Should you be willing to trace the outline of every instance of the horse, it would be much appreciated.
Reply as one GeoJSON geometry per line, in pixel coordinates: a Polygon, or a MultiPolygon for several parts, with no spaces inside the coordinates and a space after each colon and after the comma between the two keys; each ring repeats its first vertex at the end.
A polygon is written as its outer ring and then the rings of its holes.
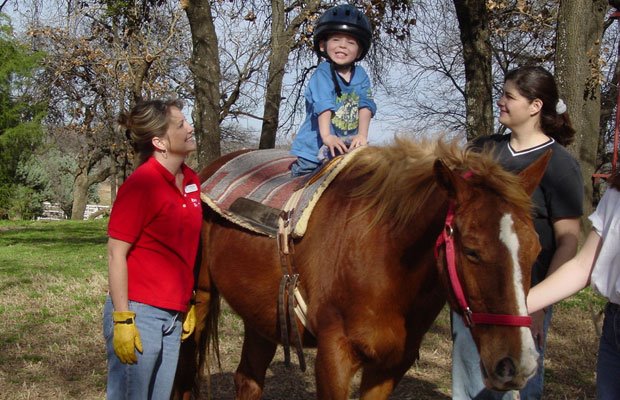
{"type": "MultiPolygon", "coordinates": [[[[307,321],[293,320],[305,347],[316,347],[315,374],[317,399],[348,400],[352,378],[361,368],[360,399],[386,399],[418,357],[422,339],[446,303],[467,321],[480,354],[485,386],[498,390],[520,389],[536,371],[538,355],[531,335],[525,299],[530,283],[530,268],[541,249],[531,219],[532,206],[530,196],[545,171],[548,154],[517,175],[506,172],[489,155],[465,149],[453,142],[397,139],[393,145],[380,147],[365,146],[323,192],[310,218],[305,235],[294,240],[294,259],[299,277],[299,290],[307,304],[307,321]]],[[[267,370],[281,341],[282,327],[276,304],[282,275],[281,259],[275,239],[245,230],[205,207],[200,268],[196,298],[197,326],[192,340],[184,342],[177,377],[177,392],[187,397],[204,364],[217,357],[217,320],[222,296],[244,322],[244,338],[241,359],[234,376],[237,399],[261,399],[267,370]]],[[[202,182],[235,155],[226,155],[201,171],[202,182]]]]}

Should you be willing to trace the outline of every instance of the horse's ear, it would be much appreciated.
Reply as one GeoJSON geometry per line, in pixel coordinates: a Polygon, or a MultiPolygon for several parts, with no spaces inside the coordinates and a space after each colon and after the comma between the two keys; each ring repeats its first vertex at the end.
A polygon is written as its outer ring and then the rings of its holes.
{"type": "Polygon", "coordinates": [[[531,195],[539,184],[544,174],[552,154],[552,150],[548,149],[544,154],[522,171],[518,174],[521,179],[522,184],[527,194],[531,195]]]}
{"type": "Polygon", "coordinates": [[[460,175],[454,173],[442,160],[436,159],[433,166],[434,173],[437,179],[439,186],[443,188],[447,191],[449,198],[456,199],[459,192],[459,186],[464,184],[464,179],[459,176],[460,175]]]}

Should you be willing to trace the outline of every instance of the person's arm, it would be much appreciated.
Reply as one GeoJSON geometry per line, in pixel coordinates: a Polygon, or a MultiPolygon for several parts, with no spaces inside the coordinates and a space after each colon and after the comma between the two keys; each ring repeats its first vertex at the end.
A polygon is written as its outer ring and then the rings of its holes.
{"type": "Polygon", "coordinates": [[[553,255],[547,274],[549,276],[562,265],[575,256],[577,252],[580,227],[580,218],[565,218],[553,221],[553,229],[556,245],[556,249],[553,255]]]}
{"type": "Polygon", "coordinates": [[[109,237],[108,244],[108,282],[110,295],[115,311],[128,311],[127,267],[127,255],[131,247],[130,243],[109,237]]]}
{"type": "Polygon", "coordinates": [[[331,155],[334,157],[337,155],[336,150],[340,153],[343,154],[347,152],[347,148],[344,142],[340,138],[335,135],[331,135],[331,124],[332,110],[327,110],[318,115],[319,133],[323,142],[330,150],[331,155]]]}
{"type": "Polygon", "coordinates": [[[351,142],[350,149],[362,146],[367,145],[368,141],[368,136],[370,121],[372,117],[372,113],[370,109],[366,108],[360,108],[358,112],[359,116],[358,132],[351,142]]]}
{"type": "Polygon", "coordinates": [[[541,309],[566,298],[582,289],[588,284],[594,264],[600,250],[601,242],[601,238],[598,233],[592,230],[577,255],[561,266],[554,272],[537,285],[531,288],[527,297],[527,306],[530,313],[541,309]]]}
{"type": "Polygon", "coordinates": [[[358,110],[358,133],[352,140],[349,148],[351,149],[368,144],[369,128],[370,122],[377,110],[377,106],[374,100],[370,80],[365,70],[360,66],[358,66],[356,72],[361,79],[360,87],[355,91],[359,95],[358,110]]]}
{"type": "Polygon", "coordinates": [[[127,256],[132,244],[117,239],[109,238],[108,243],[108,262],[109,272],[108,271],[109,292],[114,308],[112,319],[114,327],[113,336],[113,346],[115,353],[121,362],[127,364],[132,364],[138,361],[134,350],[142,353],[143,349],[139,331],[135,323],[136,313],[129,310],[127,283],[127,256]]]}
{"type": "MultiPolygon", "coordinates": [[[[579,218],[565,218],[553,221],[553,229],[556,245],[556,249],[553,255],[547,274],[548,276],[560,267],[560,266],[574,257],[577,251],[580,222],[579,218]]],[[[531,312],[532,320],[531,330],[534,337],[541,342],[538,344],[542,347],[544,338],[544,321],[545,311],[541,311],[531,312]]]]}

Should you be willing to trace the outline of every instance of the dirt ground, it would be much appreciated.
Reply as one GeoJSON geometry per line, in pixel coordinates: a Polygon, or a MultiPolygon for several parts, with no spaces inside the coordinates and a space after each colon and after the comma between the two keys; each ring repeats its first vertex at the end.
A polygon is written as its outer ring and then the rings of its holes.
{"type": "MultiPolygon", "coordinates": [[[[595,399],[595,363],[598,339],[591,311],[558,306],[555,310],[552,328],[548,342],[546,365],[545,399],[560,400],[595,399]]],[[[450,399],[450,357],[451,345],[448,313],[444,310],[423,342],[419,362],[411,368],[390,398],[401,400],[415,399],[422,400],[432,400],[450,399]]],[[[313,377],[314,350],[306,349],[305,354],[308,367],[305,373],[298,368],[294,352],[291,356],[294,364],[289,367],[285,367],[283,354],[280,347],[268,371],[264,396],[264,400],[282,400],[286,399],[307,400],[314,400],[316,396],[313,377]]],[[[233,373],[239,358],[242,341],[242,329],[240,324],[230,312],[225,312],[220,322],[220,333],[223,370],[212,375],[213,390],[212,395],[215,400],[234,399],[233,373]]],[[[351,399],[358,398],[357,388],[359,377],[356,377],[352,388],[351,399]]],[[[202,391],[206,392],[206,384],[202,384],[202,391]]],[[[204,394],[201,399],[208,398],[204,394]]]]}
{"type": "MultiPolygon", "coordinates": [[[[80,225],[72,228],[81,240],[50,239],[49,233],[39,227],[35,236],[15,237],[0,252],[0,314],[0,400],[62,399],[101,400],[105,398],[106,372],[105,346],[101,330],[101,309],[107,290],[107,277],[104,252],[92,243],[101,243],[96,230],[80,225]],[[28,243],[25,247],[18,247],[20,242],[28,243]],[[81,247],[74,247],[75,242],[81,242],[81,247]],[[81,238],[85,231],[88,240],[81,238]],[[15,245],[20,251],[11,250],[15,245]],[[30,245],[35,240],[38,246],[30,245]]],[[[546,371],[545,399],[556,400],[595,399],[595,363],[598,339],[589,304],[601,304],[600,298],[595,297],[586,290],[556,307],[548,344],[546,371]]],[[[451,347],[448,312],[443,311],[422,343],[420,361],[412,367],[396,389],[391,399],[450,399],[450,355],[451,347]]],[[[264,400],[314,400],[316,396],[313,372],[314,350],[305,349],[308,370],[303,374],[296,365],[295,356],[291,368],[284,366],[282,350],[278,351],[268,371],[264,400]]],[[[243,333],[241,321],[224,305],[220,323],[220,333],[223,368],[212,376],[214,400],[229,400],[234,398],[233,374],[240,356],[243,333]]],[[[0,226],[0,238],[10,230],[26,231],[26,225],[7,228],[0,226]]],[[[357,381],[352,386],[351,398],[358,398],[357,381]]]]}
{"type": "MultiPolygon", "coordinates": [[[[57,399],[101,400],[105,398],[106,365],[103,339],[101,333],[101,306],[98,300],[90,306],[97,311],[85,314],[77,312],[77,304],[84,304],[84,293],[91,293],[99,299],[106,280],[102,276],[89,282],[86,289],[83,282],[48,282],[47,286],[37,289],[35,293],[47,293],[36,302],[27,302],[18,296],[24,291],[17,288],[7,289],[11,295],[4,297],[5,302],[0,304],[0,310],[9,316],[0,327],[3,342],[0,346],[0,400],[57,399]],[[80,293],[77,298],[69,302],[64,293],[80,293]]],[[[590,312],[577,307],[568,308],[560,306],[556,310],[547,351],[545,399],[562,400],[595,399],[594,372],[597,347],[597,338],[590,312]]],[[[409,371],[393,393],[391,399],[450,400],[450,354],[451,346],[448,313],[444,310],[426,336],[421,349],[421,359],[409,371]]],[[[292,355],[293,366],[287,368],[280,348],[268,371],[264,400],[316,400],[313,371],[314,351],[308,348],[304,351],[308,365],[307,371],[303,374],[297,366],[296,356],[292,355]]],[[[233,374],[240,356],[243,332],[240,320],[225,307],[219,323],[223,369],[212,374],[213,400],[230,400],[234,398],[233,374]]],[[[358,398],[356,380],[352,386],[351,398],[358,398]]],[[[204,383],[202,399],[207,399],[204,383]]]]}

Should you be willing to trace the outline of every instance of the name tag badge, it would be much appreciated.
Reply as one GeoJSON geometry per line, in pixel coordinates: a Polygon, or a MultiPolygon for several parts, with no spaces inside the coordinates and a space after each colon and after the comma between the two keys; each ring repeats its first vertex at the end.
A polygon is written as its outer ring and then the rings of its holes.
{"type": "Polygon", "coordinates": [[[192,193],[197,191],[198,189],[197,185],[195,184],[190,184],[185,187],[185,193],[192,193]]]}

